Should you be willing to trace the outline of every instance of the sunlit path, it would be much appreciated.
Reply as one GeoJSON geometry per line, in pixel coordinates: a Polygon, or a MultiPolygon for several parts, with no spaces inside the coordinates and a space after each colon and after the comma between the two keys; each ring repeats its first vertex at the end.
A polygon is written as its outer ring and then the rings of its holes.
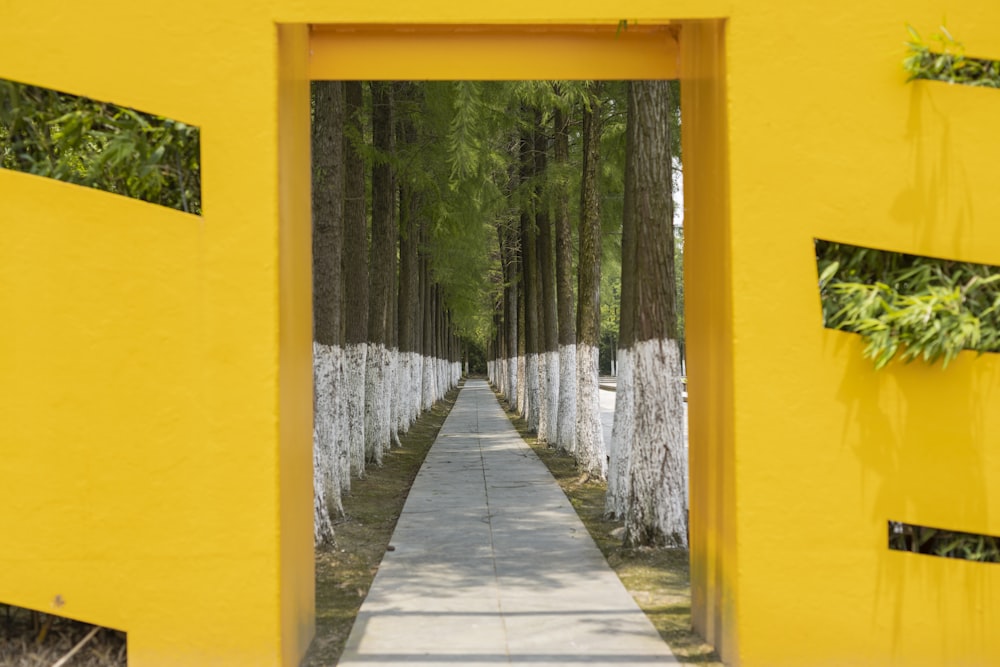
{"type": "Polygon", "coordinates": [[[642,665],[674,663],[672,654],[604,560],[551,475],[512,428],[487,384],[480,380],[467,382],[413,485],[392,539],[393,551],[388,552],[358,616],[340,665],[575,665],[579,664],[642,665]]]}

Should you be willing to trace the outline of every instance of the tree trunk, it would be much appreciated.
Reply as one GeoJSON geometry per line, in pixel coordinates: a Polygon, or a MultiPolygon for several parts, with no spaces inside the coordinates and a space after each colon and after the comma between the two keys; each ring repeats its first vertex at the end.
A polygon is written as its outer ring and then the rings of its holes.
{"type": "Polygon", "coordinates": [[[504,317],[506,388],[504,393],[511,408],[516,410],[518,387],[517,359],[518,351],[518,310],[517,245],[509,225],[501,223],[501,250],[504,278],[504,317]]]}
{"type": "Polygon", "coordinates": [[[423,357],[422,362],[422,402],[424,410],[429,410],[436,399],[434,383],[434,309],[433,288],[431,281],[429,259],[428,255],[422,255],[421,260],[422,322],[423,357]]]}
{"type": "Polygon", "coordinates": [[[558,177],[554,201],[556,256],[556,282],[558,313],[559,345],[559,397],[557,421],[557,444],[560,449],[575,454],[576,444],[576,337],[572,263],[573,245],[569,206],[569,185],[565,176],[569,158],[567,115],[557,108],[554,114],[554,154],[558,177]]]}
{"type": "Polygon", "coordinates": [[[653,544],[680,547],[687,545],[686,494],[687,466],[683,435],[682,389],[679,351],[676,335],[674,241],[672,221],[670,126],[668,118],[671,103],[668,81],[635,82],[632,87],[635,109],[635,135],[633,155],[635,163],[636,266],[634,371],[635,391],[635,431],[631,455],[629,501],[626,516],[626,544],[653,544]]]}
{"type": "Polygon", "coordinates": [[[629,495],[629,460],[634,437],[634,385],[632,367],[632,350],[634,342],[634,326],[636,266],[635,196],[636,180],[636,165],[634,151],[635,138],[636,106],[633,90],[633,82],[628,82],[628,89],[625,164],[625,196],[623,210],[621,278],[621,291],[619,315],[618,366],[615,399],[615,411],[609,455],[608,491],[606,497],[606,512],[610,517],[619,518],[625,516],[629,495]]]}
{"type": "MultiPolygon", "coordinates": [[[[539,439],[554,446],[557,442],[557,432],[559,389],[558,323],[552,227],[545,181],[540,180],[537,188],[539,204],[536,209],[535,221],[538,234],[536,251],[538,258],[541,297],[538,310],[541,322],[542,355],[540,361],[540,378],[544,381],[539,409],[539,439]]],[[[538,179],[545,178],[548,148],[540,112],[536,115],[535,142],[535,172],[538,179]]]]}
{"type": "Polygon", "coordinates": [[[346,395],[346,429],[349,440],[350,470],[354,476],[365,477],[365,397],[368,327],[368,239],[365,188],[365,164],[356,142],[363,141],[364,132],[363,105],[363,90],[361,82],[346,82],[346,120],[344,142],[345,170],[344,214],[345,218],[344,249],[342,264],[345,301],[345,377],[342,389],[346,395]]]}
{"type": "Polygon", "coordinates": [[[342,82],[314,82],[312,89],[315,109],[312,130],[313,295],[314,323],[314,447],[315,539],[318,544],[327,544],[333,541],[332,514],[342,514],[340,470],[350,467],[341,435],[344,431],[334,389],[340,385],[344,368],[343,359],[341,262],[344,226],[343,211],[344,179],[343,145],[344,91],[342,82]]]}
{"type": "Polygon", "coordinates": [[[602,251],[600,233],[600,204],[597,175],[598,171],[600,135],[600,81],[589,85],[590,104],[584,106],[582,135],[583,165],[579,236],[577,335],[577,435],[576,456],[582,470],[597,478],[605,478],[606,460],[599,404],[598,364],[600,314],[600,264],[602,251]]]}
{"type": "Polygon", "coordinates": [[[372,169],[372,224],[370,266],[370,292],[368,319],[368,361],[366,369],[365,408],[365,453],[367,460],[381,465],[384,451],[390,444],[391,432],[391,402],[388,385],[391,363],[391,338],[389,332],[392,294],[395,283],[396,232],[392,213],[394,198],[391,167],[387,159],[392,153],[392,129],[391,84],[384,82],[372,82],[372,136],[377,157],[372,169]]]}
{"type": "Polygon", "coordinates": [[[538,263],[536,253],[536,236],[534,226],[534,187],[532,180],[534,173],[533,142],[532,131],[524,130],[521,135],[520,148],[521,174],[520,228],[522,253],[521,264],[523,303],[524,341],[524,370],[525,388],[522,412],[529,429],[537,432],[538,421],[539,383],[538,358],[538,282],[537,277],[538,263]]]}
{"type": "MultiPolygon", "coordinates": [[[[397,387],[398,391],[399,417],[397,428],[402,432],[406,432],[420,413],[419,383],[414,381],[414,369],[420,365],[416,359],[415,333],[419,299],[417,219],[419,209],[416,191],[409,177],[401,177],[399,183],[399,256],[400,262],[398,300],[398,334],[399,366],[397,387]]],[[[412,82],[397,83],[398,135],[399,153],[409,150],[416,150],[416,131],[413,120],[416,101],[416,85],[412,82]]]]}

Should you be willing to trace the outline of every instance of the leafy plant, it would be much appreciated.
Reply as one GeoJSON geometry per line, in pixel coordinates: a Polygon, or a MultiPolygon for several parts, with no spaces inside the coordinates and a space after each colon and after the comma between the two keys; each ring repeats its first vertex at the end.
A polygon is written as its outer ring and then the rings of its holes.
{"type": "Polygon", "coordinates": [[[982,562],[1000,563],[1000,537],[954,531],[889,521],[889,549],[943,557],[982,562]]]}
{"type": "Polygon", "coordinates": [[[944,25],[940,27],[940,33],[933,35],[928,42],[911,26],[907,26],[910,36],[907,45],[909,53],[902,63],[909,74],[908,81],[919,79],[933,80],[972,86],[1000,88],[1000,61],[965,57],[964,45],[955,39],[944,25]]]}
{"type": "Polygon", "coordinates": [[[96,188],[196,214],[201,214],[200,171],[200,133],[198,128],[168,118],[142,113],[132,109],[48,89],[0,79],[0,167],[96,188]]]}
{"type": "Polygon", "coordinates": [[[920,358],[931,364],[941,359],[945,367],[964,349],[986,352],[1000,352],[1000,269],[992,266],[883,251],[818,240],[816,246],[824,326],[860,334],[865,341],[864,356],[873,360],[878,370],[898,355],[905,362],[920,358]]]}

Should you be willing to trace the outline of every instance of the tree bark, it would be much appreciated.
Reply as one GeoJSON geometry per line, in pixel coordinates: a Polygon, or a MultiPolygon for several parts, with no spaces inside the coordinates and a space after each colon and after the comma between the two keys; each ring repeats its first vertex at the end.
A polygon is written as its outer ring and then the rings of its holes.
{"type": "Polygon", "coordinates": [[[340,266],[343,246],[344,217],[343,213],[344,175],[343,147],[344,91],[342,82],[314,82],[312,89],[314,105],[312,132],[313,299],[314,321],[314,450],[315,536],[317,544],[329,544],[333,539],[331,516],[343,512],[341,501],[341,470],[350,467],[341,435],[343,431],[335,388],[341,383],[343,371],[342,286],[340,266]]]}
{"type": "Polygon", "coordinates": [[[569,185],[565,176],[569,162],[568,116],[557,107],[554,114],[554,159],[557,166],[558,179],[555,184],[554,210],[555,215],[556,272],[559,348],[559,398],[557,420],[557,447],[567,452],[576,453],[576,337],[573,280],[573,247],[569,203],[569,185]]]}
{"type": "Polygon", "coordinates": [[[394,199],[392,172],[387,158],[393,153],[392,134],[391,83],[383,82],[372,82],[372,135],[377,158],[372,168],[372,224],[370,266],[370,293],[368,317],[368,361],[366,369],[365,412],[366,429],[365,454],[368,461],[381,465],[385,449],[389,447],[391,435],[391,401],[388,383],[391,365],[391,337],[389,332],[393,289],[395,284],[396,238],[392,214],[394,199]]]}
{"type": "Polygon", "coordinates": [[[629,500],[626,516],[626,543],[631,545],[652,544],[680,547],[687,545],[686,492],[687,463],[683,435],[682,391],[679,349],[676,336],[675,279],[670,137],[668,116],[671,102],[668,82],[650,81],[633,83],[636,129],[633,155],[635,164],[636,266],[634,371],[635,389],[635,431],[631,455],[629,500]]]}
{"type": "MultiPolygon", "coordinates": [[[[399,363],[398,386],[399,420],[397,428],[404,433],[420,413],[419,382],[414,381],[414,369],[419,367],[415,342],[419,300],[418,241],[418,197],[411,178],[401,177],[399,181],[399,247],[398,334],[399,363]]],[[[414,107],[417,103],[417,88],[413,82],[396,83],[399,112],[397,113],[399,153],[416,149],[416,130],[413,120],[414,107]]]]}
{"type": "Polygon", "coordinates": [[[368,327],[368,238],[365,187],[365,162],[359,150],[364,135],[363,100],[363,88],[361,82],[346,82],[346,120],[344,136],[345,176],[344,208],[345,226],[342,266],[345,301],[345,319],[346,369],[343,390],[346,395],[346,429],[349,440],[350,472],[360,478],[365,476],[365,397],[368,327]]]}
{"type": "Polygon", "coordinates": [[[422,252],[421,257],[422,325],[423,356],[422,363],[422,401],[424,410],[429,410],[436,399],[436,392],[434,380],[434,310],[433,287],[431,280],[430,259],[426,254],[422,252]]]}
{"type": "Polygon", "coordinates": [[[615,411],[609,455],[608,491],[606,497],[606,512],[610,517],[619,518],[625,516],[629,495],[629,463],[634,434],[634,384],[632,368],[632,350],[634,342],[635,285],[636,277],[636,233],[635,229],[636,163],[634,154],[636,114],[636,105],[632,82],[628,82],[625,165],[625,194],[623,210],[621,276],[621,292],[619,313],[618,370],[615,397],[615,411]]]}
{"type": "Polygon", "coordinates": [[[576,456],[580,466],[585,472],[595,477],[604,478],[606,471],[606,458],[600,414],[598,376],[598,353],[600,318],[600,272],[601,268],[600,203],[597,178],[599,158],[600,128],[600,81],[588,85],[589,105],[585,105],[581,140],[583,153],[579,239],[577,327],[577,437],[576,456]]]}
{"type": "Polygon", "coordinates": [[[504,317],[506,388],[505,393],[509,406],[514,410],[517,406],[518,384],[518,300],[519,295],[518,284],[517,257],[518,251],[516,237],[512,230],[513,225],[501,220],[501,226],[499,230],[504,279],[504,317]]]}
{"type": "Polygon", "coordinates": [[[537,432],[538,420],[539,386],[538,353],[538,262],[536,252],[536,235],[534,227],[535,195],[533,181],[535,166],[533,154],[533,133],[529,130],[524,130],[521,135],[520,148],[521,176],[522,186],[521,190],[520,221],[521,245],[524,251],[522,255],[521,267],[523,300],[525,385],[524,403],[522,407],[522,413],[529,429],[537,432]]]}
{"type": "Polygon", "coordinates": [[[536,177],[539,181],[536,191],[539,204],[536,209],[535,221],[538,234],[536,251],[538,258],[541,297],[538,310],[541,322],[542,355],[540,361],[540,377],[544,382],[539,410],[539,436],[542,441],[554,445],[557,441],[557,431],[559,388],[558,325],[555,270],[554,263],[552,228],[546,182],[548,143],[542,124],[541,112],[537,112],[534,132],[535,168],[536,177]]]}

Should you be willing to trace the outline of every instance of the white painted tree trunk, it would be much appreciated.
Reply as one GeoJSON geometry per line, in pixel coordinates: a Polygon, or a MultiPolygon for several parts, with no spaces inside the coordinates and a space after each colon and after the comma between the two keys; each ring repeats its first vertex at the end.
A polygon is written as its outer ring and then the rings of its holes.
{"type": "Polygon", "coordinates": [[[407,396],[410,415],[410,427],[419,418],[422,411],[422,398],[421,394],[422,374],[422,356],[415,352],[410,352],[410,391],[407,396]]]}
{"type": "Polygon", "coordinates": [[[525,420],[529,429],[537,433],[539,417],[538,412],[539,395],[540,391],[539,380],[539,370],[538,355],[535,353],[525,355],[525,374],[526,384],[524,414],[525,420]]]}
{"type": "Polygon", "coordinates": [[[338,428],[336,421],[337,411],[333,398],[334,382],[339,352],[334,347],[313,342],[314,398],[314,421],[313,444],[314,474],[314,536],[317,544],[329,544],[333,538],[332,517],[342,513],[340,479],[337,463],[336,441],[338,428]]]}
{"type": "Polygon", "coordinates": [[[434,384],[433,357],[424,356],[422,364],[422,407],[425,411],[430,409],[434,402],[434,384]]]}
{"type": "Polygon", "coordinates": [[[582,470],[594,477],[604,480],[606,473],[606,452],[603,441],[603,428],[600,418],[599,391],[599,350],[597,346],[578,344],[577,357],[577,430],[575,455],[582,470]]]}
{"type": "Polygon", "coordinates": [[[397,348],[387,348],[387,357],[386,380],[383,390],[388,407],[389,421],[388,426],[389,446],[401,447],[398,428],[399,420],[398,382],[399,378],[399,352],[397,348]]]}
{"type": "Polygon", "coordinates": [[[629,496],[629,461],[634,438],[634,391],[631,349],[618,349],[618,373],[615,397],[615,411],[612,432],[612,440],[609,446],[609,458],[608,487],[606,497],[606,512],[609,517],[620,518],[625,515],[629,496]]]}
{"type": "Polygon", "coordinates": [[[336,429],[335,438],[336,468],[339,478],[341,495],[351,492],[351,484],[350,432],[347,426],[348,422],[348,413],[347,396],[344,390],[347,378],[347,350],[337,345],[334,349],[334,377],[332,387],[332,395],[336,413],[336,429]]]}
{"type": "Polygon", "coordinates": [[[682,389],[679,347],[674,339],[644,341],[636,344],[633,352],[635,397],[635,430],[630,467],[630,497],[626,523],[626,542],[630,544],[654,544],[675,547],[687,547],[686,488],[687,468],[684,447],[682,389]]]}
{"type": "Polygon", "coordinates": [[[410,421],[410,401],[409,397],[412,392],[410,385],[410,356],[407,352],[397,351],[396,381],[394,385],[396,405],[396,418],[395,427],[398,433],[403,434],[409,429],[410,421]]]}
{"type": "Polygon", "coordinates": [[[506,359],[507,373],[507,386],[504,394],[507,399],[509,407],[513,410],[517,411],[517,395],[518,391],[517,374],[517,357],[513,356],[506,359]]]}
{"type": "Polygon", "coordinates": [[[545,424],[540,427],[545,442],[554,446],[558,441],[558,418],[560,394],[560,367],[559,353],[554,350],[545,354],[545,388],[543,401],[546,406],[545,410],[548,416],[545,424]]]}
{"type": "Polygon", "coordinates": [[[548,370],[548,363],[549,354],[543,352],[538,355],[538,379],[539,391],[538,404],[537,408],[538,412],[538,417],[537,438],[539,442],[548,442],[547,437],[549,418],[549,403],[548,399],[549,385],[547,376],[548,370]]]}
{"type": "Polygon", "coordinates": [[[347,345],[345,368],[345,378],[341,389],[345,397],[346,411],[346,421],[345,428],[347,432],[351,475],[362,479],[365,474],[365,400],[367,353],[367,343],[347,345]]]}
{"type": "MultiPolygon", "coordinates": [[[[319,472],[325,466],[320,454],[320,449],[314,446],[313,451],[314,483],[314,544],[318,546],[328,546],[333,544],[335,536],[332,522],[327,507],[325,493],[319,472]]],[[[317,432],[314,424],[314,442],[317,437],[317,432]]]]}
{"type": "Polygon", "coordinates": [[[365,386],[365,453],[366,461],[381,466],[384,452],[389,446],[389,431],[391,407],[389,403],[386,383],[389,365],[388,350],[381,344],[374,345],[369,344],[365,386]]]}
{"type": "Polygon", "coordinates": [[[569,453],[575,453],[576,447],[577,384],[576,351],[576,345],[562,345],[559,351],[559,404],[557,420],[557,443],[559,448],[569,453]]]}
{"type": "Polygon", "coordinates": [[[524,355],[519,355],[516,359],[517,385],[517,395],[515,400],[516,412],[523,416],[525,415],[527,398],[526,359],[524,355]]]}
{"type": "Polygon", "coordinates": [[[435,397],[435,400],[440,400],[449,388],[448,382],[449,368],[449,362],[445,359],[439,359],[437,363],[437,384],[438,390],[435,397]]]}

